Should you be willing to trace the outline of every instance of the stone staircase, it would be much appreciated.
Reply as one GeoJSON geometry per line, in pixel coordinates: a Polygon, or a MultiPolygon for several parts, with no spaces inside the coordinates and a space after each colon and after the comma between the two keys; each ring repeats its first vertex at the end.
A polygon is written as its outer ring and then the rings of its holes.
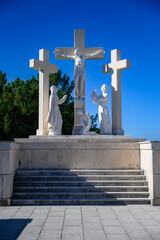
{"type": "Polygon", "coordinates": [[[12,201],[12,205],[95,205],[130,204],[150,204],[150,201],[148,189],[148,183],[142,170],[84,170],[50,169],[46,170],[38,169],[25,170],[18,170],[15,175],[14,182],[14,188],[12,201]]]}

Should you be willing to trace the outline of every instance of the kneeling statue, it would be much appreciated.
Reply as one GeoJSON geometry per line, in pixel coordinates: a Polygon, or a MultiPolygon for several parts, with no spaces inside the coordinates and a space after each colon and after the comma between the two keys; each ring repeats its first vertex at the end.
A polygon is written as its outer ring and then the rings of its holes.
{"type": "Polygon", "coordinates": [[[88,112],[83,111],[81,110],[77,110],[77,112],[80,116],[80,120],[82,127],[79,133],[81,135],[96,135],[96,133],[92,131],[89,131],[91,127],[91,118],[88,112]]]}

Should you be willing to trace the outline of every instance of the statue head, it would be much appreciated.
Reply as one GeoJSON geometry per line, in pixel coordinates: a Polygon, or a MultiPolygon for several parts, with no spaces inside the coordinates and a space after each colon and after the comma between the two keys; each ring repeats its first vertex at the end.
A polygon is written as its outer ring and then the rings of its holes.
{"type": "Polygon", "coordinates": [[[57,89],[56,86],[51,86],[50,89],[52,94],[56,94],[57,93],[57,89]]]}
{"type": "Polygon", "coordinates": [[[75,50],[74,51],[75,56],[80,56],[79,49],[77,49],[75,50]]]}
{"type": "Polygon", "coordinates": [[[108,86],[104,84],[103,84],[101,88],[101,92],[102,91],[106,92],[108,90],[108,86]]]}

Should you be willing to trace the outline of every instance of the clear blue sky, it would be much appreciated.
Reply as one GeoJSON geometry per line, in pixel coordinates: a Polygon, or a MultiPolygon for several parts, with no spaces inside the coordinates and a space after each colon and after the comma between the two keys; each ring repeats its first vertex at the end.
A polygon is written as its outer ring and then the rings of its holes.
{"type": "Polygon", "coordinates": [[[125,135],[130,135],[133,137],[144,137],[148,140],[160,140],[160,0],[116,0],[82,1],[62,0],[60,1],[48,0],[43,1],[39,0],[0,0],[0,7],[1,11],[0,18],[1,35],[0,40],[0,69],[7,74],[8,81],[11,81],[18,77],[25,80],[37,75],[38,71],[29,68],[29,59],[35,58],[38,59],[38,50],[44,48],[50,50],[50,62],[58,64],[58,68],[68,75],[73,79],[74,69],[74,61],[70,60],[56,60],[53,52],[56,47],[72,47],[74,43],[74,29],[85,29],[86,37],[86,47],[104,47],[106,53],[103,60],[86,60],[86,110],[93,114],[97,113],[98,106],[93,104],[90,98],[91,92],[96,88],[100,94],[100,87],[104,82],[110,87],[108,92],[110,97],[108,107],[111,116],[111,78],[110,74],[102,74],[102,65],[110,62],[110,51],[116,48],[121,50],[122,55],[122,59],[126,58],[131,60],[131,69],[122,71],[122,119],[125,135]]]}

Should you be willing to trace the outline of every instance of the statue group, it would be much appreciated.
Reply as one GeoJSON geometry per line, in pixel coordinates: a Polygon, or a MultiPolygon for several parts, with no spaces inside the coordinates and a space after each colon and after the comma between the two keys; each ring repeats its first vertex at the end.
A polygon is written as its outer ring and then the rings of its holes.
{"type": "MultiPolygon", "coordinates": [[[[58,89],[54,86],[50,87],[51,93],[49,103],[49,110],[47,118],[49,134],[50,136],[61,135],[62,133],[62,124],[63,122],[61,114],[58,105],[63,103],[67,97],[67,95],[66,95],[61,99],[60,100],[56,94],[58,89]]],[[[57,50],[53,53],[58,54],[66,58],[74,59],[75,61],[75,92],[78,98],[82,98],[84,80],[85,78],[84,67],[85,63],[85,59],[96,56],[97,55],[101,53],[104,53],[104,51],[100,50],[94,53],[86,55],[82,54],[81,54],[79,49],[75,49],[74,51],[74,55],[68,55],[58,50],[57,50]]],[[[108,101],[108,97],[107,90],[108,88],[104,83],[101,88],[102,94],[98,96],[97,94],[97,90],[94,90],[91,96],[93,103],[99,103],[99,108],[98,113],[100,125],[100,134],[102,135],[109,134],[107,135],[112,134],[112,132],[109,114],[107,106],[108,101]]],[[[96,135],[96,133],[92,131],[90,131],[91,125],[91,118],[89,112],[86,112],[79,109],[77,113],[80,117],[80,122],[82,127],[79,133],[81,135],[96,135]]]]}
{"type": "MultiPolygon", "coordinates": [[[[49,133],[48,135],[52,136],[61,135],[62,133],[62,124],[63,122],[61,114],[58,105],[64,103],[67,97],[67,95],[66,95],[61,99],[58,98],[57,93],[57,88],[53,85],[50,89],[51,91],[49,103],[49,110],[48,115],[46,120],[48,123],[48,127],[49,133]]],[[[108,135],[112,134],[112,130],[110,120],[108,109],[107,107],[108,99],[107,89],[108,89],[107,85],[103,84],[101,88],[102,94],[98,96],[97,94],[97,90],[94,90],[91,96],[91,98],[94,104],[99,103],[99,108],[98,113],[100,125],[100,134],[103,135],[108,135]]],[[[86,112],[81,110],[77,110],[77,114],[80,115],[80,120],[82,127],[79,133],[81,135],[96,135],[96,133],[92,131],[90,131],[91,125],[91,118],[89,112],[86,112]]]]}
{"type": "MultiPolygon", "coordinates": [[[[91,120],[89,113],[85,111],[85,59],[103,59],[105,53],[102,47],[85,47],[85,31],[82,29],[76,29],[74,35],[75,39],[74,43],[74,47],[64,47],[56,48],[54,52],[57,59],[74,59],[74,79],[75,83],[74,100],[74,125],[72,134],[91,135],[96,133],[90,132],[91,120]]],[[[126,59],[121,60],[121,51],[117,49],[111,50],[111,63],[103,65],[103,74],[111,73],[112,102],[112,128],[107,106],[108,100],[107,87],[104,83],[101,88],[102,93],[97,96],[97,90],[94,90],[91,95],[91,98],[94,104],[98,104],[98,112],[100,127],[100,135],[124,135],[124,131],[122,128],[121,99],[121,71],[130,68],[130,60],[126,59]]],[[[37,130],[37,135],[48,135],[48,131],[50,136],[61,135],[63,120],[58,105],[63,103],[67,97],[66,95],[60,100],[57,95],[57,90],[55,86],[51,87],[50,101],[48,91],[49,81],[49,72],[56,73],[58,69],[57,65],[49,63],[49,51],[42,48],[39,52],[39,60],[33,59],[30,60],[30,67],[39,70],[39,78],[41,83],[44,83],[39,86],[39,127],[37,130]],[[48,100],[49,102],[49,109],[48,106],[48,100]],[[47,122],[48,124],[48,130],[47,127],[47,122]]]]}

